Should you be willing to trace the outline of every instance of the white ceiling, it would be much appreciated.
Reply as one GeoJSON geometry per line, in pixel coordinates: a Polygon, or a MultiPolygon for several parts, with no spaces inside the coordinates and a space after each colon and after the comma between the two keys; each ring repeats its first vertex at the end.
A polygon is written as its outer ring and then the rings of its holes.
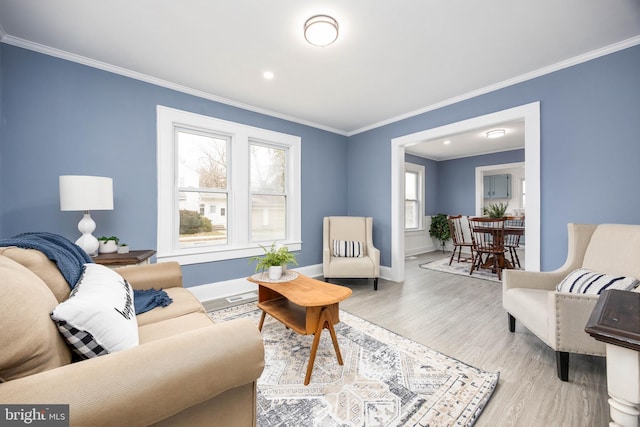
{"type": "Polygon", "coordinates": [[[440,138],[422,141],[417,144],[405,148],[405,152],[433,160],[440,161],[484,154],[493,153],[523,148],[525,147],[524,128],[524,120],[494,124],[490,126],[466,132],[448,135],[440,138]],[[504,137],[490,139],[486,137],[486,132],[502,128],[505,132],[504,137]]]}
{"type": "Polygon", "coordinates": [[[550,0],[528,1],[499,0],[467,1],[435,0],[333,0],[321,1],[283,0],[271,1],[249,0],[118,0],[98,1],[76,0],[0,0],[0,35],[2,41],[160,84],[212,99],[349,135],[562,67],[640,43],[640,0],[550,0]],[[330,14],[340,23],[340,36],[335,44],[322,48],[307,45],[301,32],[306,19],[316,14],[330,14]],[[269,82],[261,76],[268,69],[276,76],[269,82]]]}

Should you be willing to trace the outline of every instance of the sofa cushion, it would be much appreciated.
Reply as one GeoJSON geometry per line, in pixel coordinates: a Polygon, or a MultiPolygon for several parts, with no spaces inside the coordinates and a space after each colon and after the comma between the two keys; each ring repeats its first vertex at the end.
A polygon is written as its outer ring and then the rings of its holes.
{"type": "Polygon", "coordinates": [[[559,292],[563,292],[598,295],[604,290],[610,289],[625,290],[631,290],[637,287],[640,283],[636,278],[605,274],[585,269],[576,269],[565,277],[557,286],[556,289],[559,292]]]}
{"type": "Polygon", "coordinates": [[[29,249],[14,247],[2,247],[0,250],[1,254],[19,263],[37,275],[49,288],[55,296],[58,302],[66,300],[70,294],[71,288],[53,261],[49,260],[45,254],[35,249],[29,249]]]}
{"type": "Polygon", "coordinates": [[[96,264],[85,264],[82,276],[71,293],[70,297],[55,308],[51,314],[59,329],[74,351],[82,358],[89,358],[111,353],[139,345],[138,328],[134,311],[133,290],[126,280],[121,277],[117,272],[105,266],[96,264]]]}
{"type": "Polygon", "coordinates": [[[49,313],[57,305],[57,300],[44,282],[35,274],[23,266],[7,257],[0,255],[0,310],[3,330],[0,339],[0,382],[7,381],[41,372],[71,363],[71,353],[49,317],[49,313]]]}
{"type": "Polygon", "coordinates": [[[357,241],[333,240],[333,257],[364,257],[364,246],[363,242],[357,241]]]}
{"type": "Polygon", "coordinates": [[[214,325],[213,321],[208,317],[207,313],[197,312],[199,313],[191,313],[145,325],[139,328],[140,345],[150,342],[181,334],[204,327],[210,327],[214,325]]]}
{"type": "Polygon", "coordinates": [[[173,287],[164,289],[169,297],[174,301],[166,307],[158,307],[144,313],[137,315],[138,326],[141,326],[185,315],[191,313],[205,313],[203,306],[195,296],[187,289],[180,287],[173,287]]]}

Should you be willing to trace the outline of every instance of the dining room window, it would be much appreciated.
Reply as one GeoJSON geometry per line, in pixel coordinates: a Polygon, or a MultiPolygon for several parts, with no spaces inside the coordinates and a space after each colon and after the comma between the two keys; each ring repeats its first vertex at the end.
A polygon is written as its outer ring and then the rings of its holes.
{"type": "Polygon", "coordinates": [[[405,165],[405,230],[409,231],[414,230],[419,230],[423,228],[424,206],[424,166],[407,162],[405,165]]]}

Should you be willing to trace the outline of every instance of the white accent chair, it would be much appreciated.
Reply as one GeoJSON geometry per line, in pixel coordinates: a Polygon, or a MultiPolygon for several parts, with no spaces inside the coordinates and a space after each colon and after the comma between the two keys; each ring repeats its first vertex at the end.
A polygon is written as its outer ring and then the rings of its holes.
{"type": "Polygon", "coordinates": [[[557,374],[562,381],[568,381],[569,353],[605,356],[605,344],[594,339],[583,330],[600,295],[557,292],[556,287],[569,273],[580,268],[607,274],[640,278],[640,225],[605,224],[597,225],[577,224],[569,223],[568,228],[568,253],[564,265],[555,271],[547,272],[534,272],[508,269],[503,271],[503,307],[507,312],[510,332],[515,332],[515,320],[517,319],[528,329],[556,352],[557,374]]]}
{"type": "Polygon", "coordinates": [[[331,216],[323,218],[323,274],[326,282],[333,278],[362,278],[373,279],[375,291],[377,289],[380,265],[380,251],[373,246],[372,228],[373,218],[367,217],[331,216]],[[364,253],[362,257],[343,257],[335,256],[332,249],[334,240],[347,241],[356,241],[364,243],[364,253]]]}

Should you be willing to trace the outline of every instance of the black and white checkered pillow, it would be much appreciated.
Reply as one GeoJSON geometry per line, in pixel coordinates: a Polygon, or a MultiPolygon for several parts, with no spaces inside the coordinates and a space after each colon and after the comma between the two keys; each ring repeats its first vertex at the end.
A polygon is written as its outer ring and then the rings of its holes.
{"type": "Polygon", "coordinates": [[[92,334],[86,331],[80,330],[70,325],[65,320],[55,322],[60,332],[71,347],[74,352],[83,359],[86,359],[103,355],[109,354],[109,351],[96,342],[92,334]]]}

